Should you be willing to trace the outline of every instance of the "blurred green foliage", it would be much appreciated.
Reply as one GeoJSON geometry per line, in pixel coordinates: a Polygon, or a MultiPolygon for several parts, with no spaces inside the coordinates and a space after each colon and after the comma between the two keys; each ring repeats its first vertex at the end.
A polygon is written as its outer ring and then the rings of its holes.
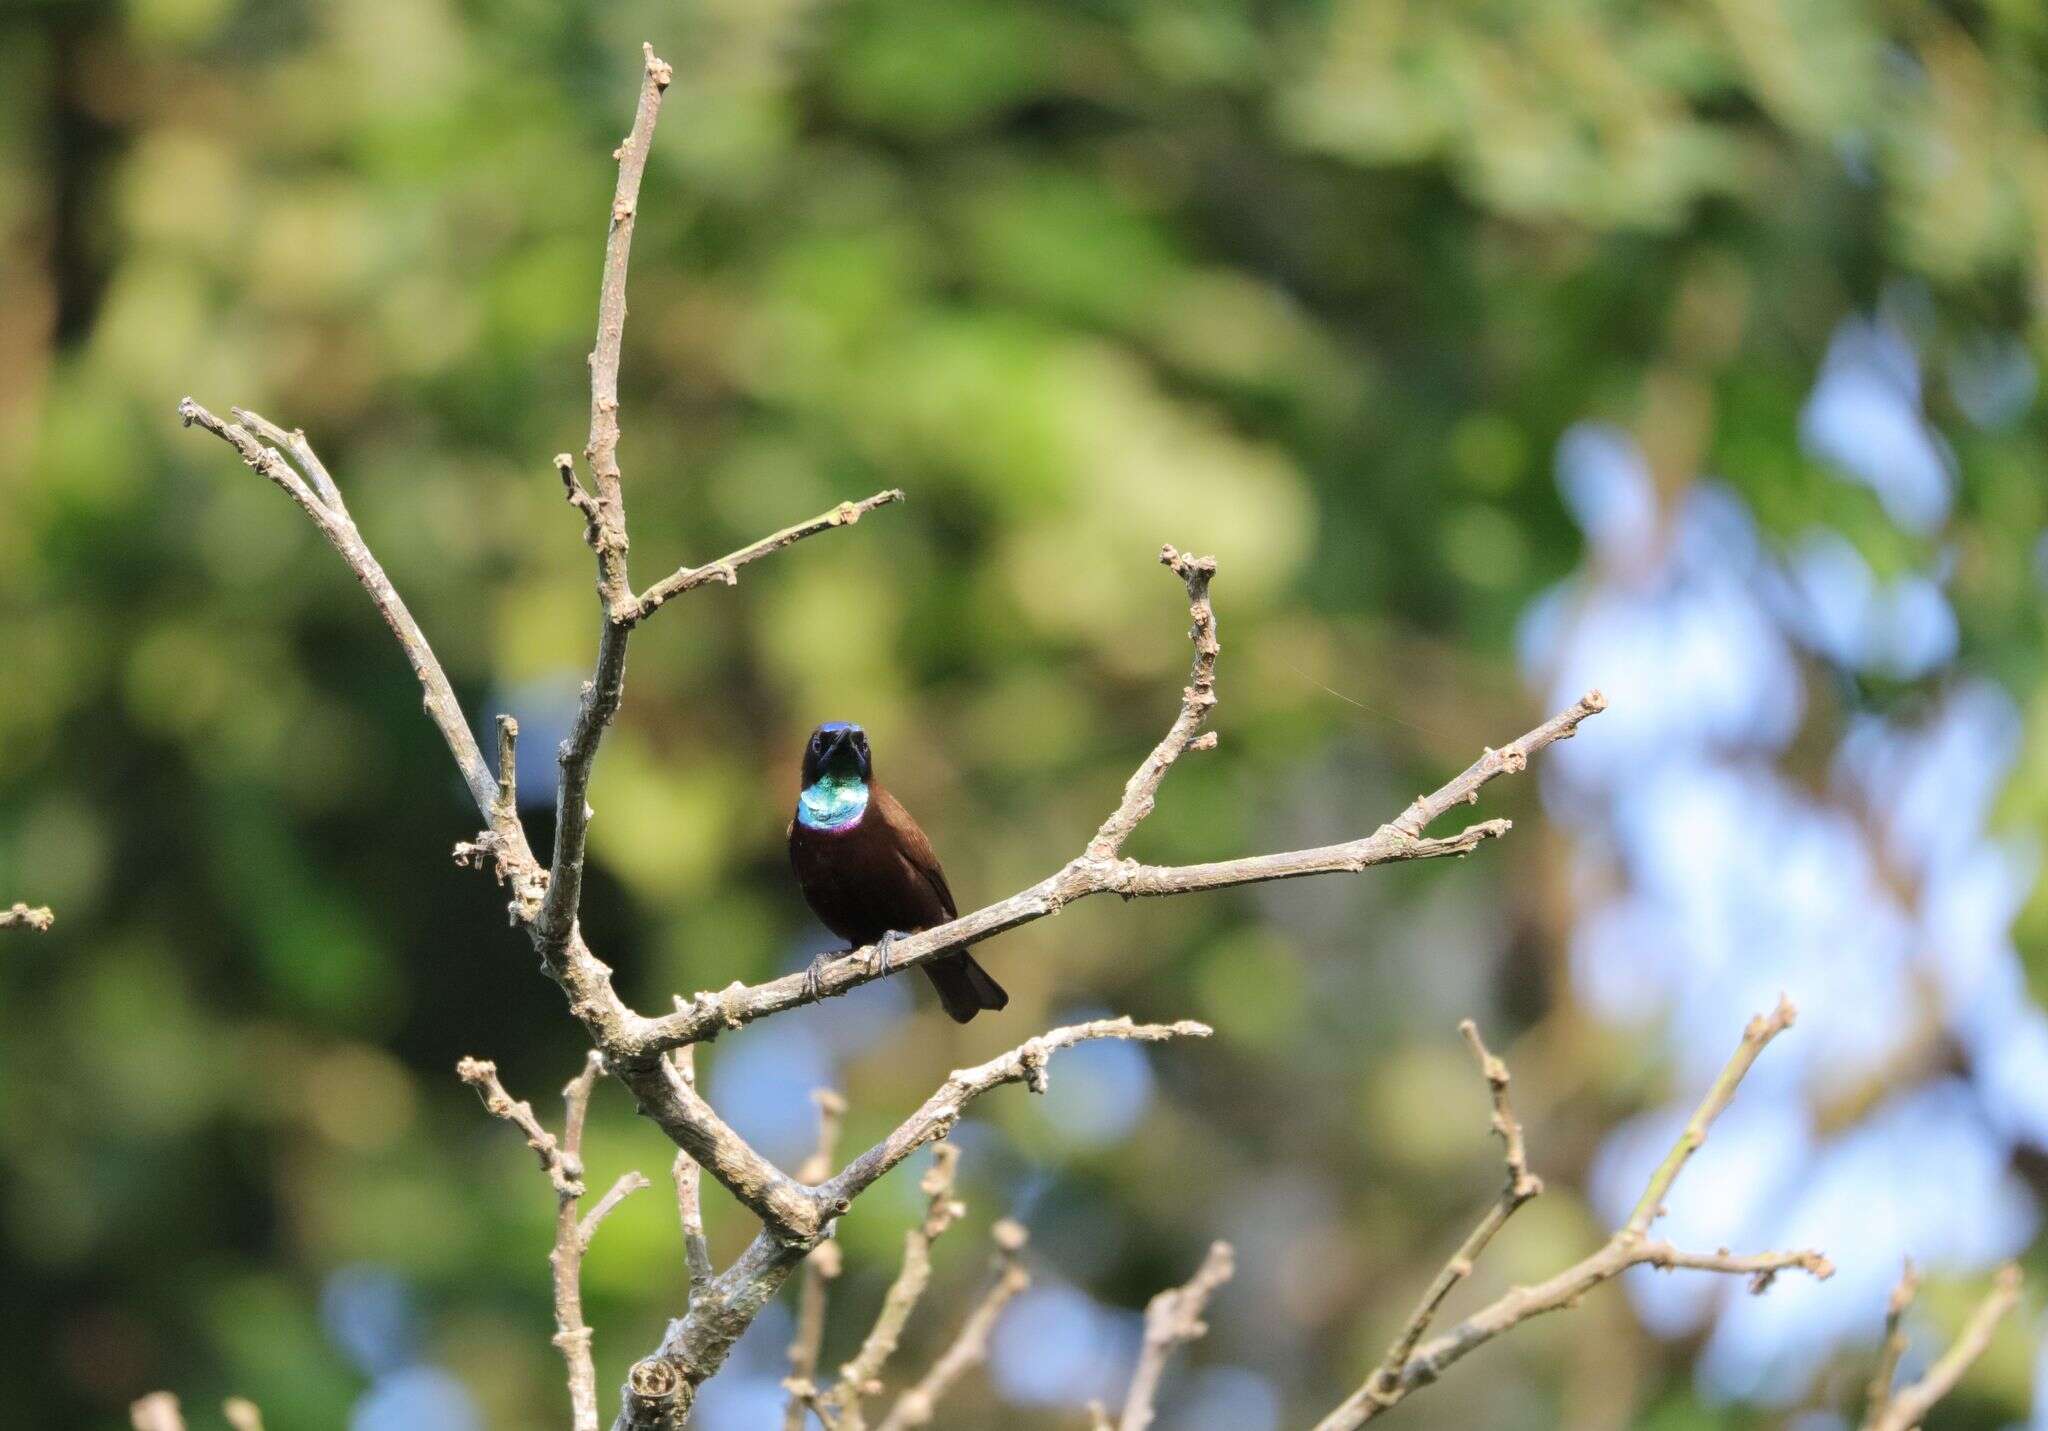
{"type": "MultiPolygon", "coordinates": [[[[1667,491],[1710,471],[1737,486],[1775,536],[1833,524],[1881,569],[1930,557],[1800,449],[1797,414],[1835,324],[1904,287],[1930,374],[1992,337],[2048,354],[2048,12],[2032,0],[1301,0],[733,0],[595,5],[420,0],[14,0],[0,18],[0,895],[56,906],[57,932],[0,950],[0,1400],[28,1426],[112,1426],[139,1391],[251,1395],[280,1427],[341,1425],[364,1377],[320,1325],[322,1283],[358,1262],[397,1268],[420,1293],[423,1356],[463,1375],[496,1428],[560,1424],[543,1263],[549,1199],[522,1152],[450,1076],[458,1055],[489,1055],[542,1108],[581,1050],[489,885],[446,858],[471,818],[398,654],[339,564],[280,496],[174,421],[177,397],[246,405],[311,434],[481,724],[508,700],[572,693],[592,650],[591,568],[547,460],[583,440],[587,351],[609,187],[645,37],[677,67],[642,201],[626,341],[623,457],[640,580],[886,484],[912,500],[665,610],[636,640],[627,707],[598,771],[587,926],[637,1006],[786,969],[816,946],[779,851],[798,739],[818,718],[858,718],[971,905],[1021,886],[1072,853],[1170,715],[1187,658],[1177,586],[1151,564],[1161,540],[1220,554],[1223,747],[1178,769],[1139,853],[1190,859],[1356,834],[1535,713],[1512,664],[1517,615],[1579,556],[1549,474],[1557,434],[1587,416],[1635,431],[1667,491]]],[[[1497,1174],[1451,1023],[1476,1012],[1516,1058],[1554,1197],[1529,1210],[1481,1284],[1545,1273],[1589,1244],[1597,1223],[1569,1189],[1597,1131],[1642,1100],[1654,1050],[1585,1028],[1558,973],[1570,900],[1560,845],[1523,780],[1488,797],[1521,828],[1474,862],[1196,901],[1079,908],[989,950],[1013,1008],[956,1032],[929,1004],[842,1070],[856,1140],[880,1132],[952,1068],[1082,1006],[1216,1021],[1216,1044],[1157,1056],[1158,1101],[1124,1145],[1081,1148],[1019,1094],[982,1105],[1022,1161],[965,1170],[977,1227],[1032,1185],[1042,1255],[1098,1297],[1135,1307],[1218,1234],[1238,1236],[1249,1271],[1194,1358],[1259,1367],[1296,1423],[1353,1383],[1497,1174]]],[[[1964,661],[2005,683],[2037,737],[2006,802],[2017,826],[2048,816],[2048,682],[2041,650],[2042,406],[1981,425],[1932,380],[1926,398],[1961,474],[1951,541],[1964,661]]],[[[1403,1412],[1414,1426],[1742,1426],[1752,1417],[1695,1403],[1684,1348],[1650,1343],[1617,1294],[1536,1326],[1403,1412]]],[[[677,1307],[681,1261],[658,1192],[609,1222],[585,1273],[606,1387],[677,1307]]],[[[915,1193],[903,1175],[851,1217],[832,1356],[887,1277],[915,1193]]],[[[610,1091],[593,1117],[592,1168],[665,1167],[661,1141],[610,1091]]],[[[980,1275],[972,1228],[940,1247],[939,1293],[909,1355],[927,1357],[980,1275]]],[[[1988,1427],[2024,1405],[2024,1354],[1954,1413],[1988,1427]]],[[[973,1387],[948,1425],[1015,1424],[973,1387]]],[[[1870,685],[1829,694],[1845,709],[1917,698],[1870,685]]],[[[720,1252],[745,1229],[713,1198],[720,1252]]]]}

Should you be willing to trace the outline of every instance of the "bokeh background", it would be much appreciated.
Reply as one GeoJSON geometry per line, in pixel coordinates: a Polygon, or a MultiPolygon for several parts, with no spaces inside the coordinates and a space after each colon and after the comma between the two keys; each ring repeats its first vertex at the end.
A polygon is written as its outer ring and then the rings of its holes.
{"type": "MultiPolygon", "coordinates": [[[[0,9],[0,897],[55,905],[58,928],[0,948],[0,1403],[18,1426],[115,1427],[142,1390],[255,1397],[276,1426],[435,1431],[562,1424],[545,1273],[550,1197],[523,1147],[451,1075],[459,1055],[489,1056],[547,1115],[583,1049],[488,882],[448,859],[475,821],[396,649],[335,558],[283,497],[173,418],[180,395],[309,431],[480,724],[520,716],[533,830],[546,838],[551,760],[595,635],[590,563],[548,459],[582,444],[601,235],[644,38],[677,67],[643,193],[626,341],[623,463],[641,581],[854,495],[902,484],[912,500],[667,609],[636,638],[627,705],[598,769],[586,925],[637,1006],[795,968],[827,943],[793,891],[780,845],[800,738],[820,718],[859,719],[970,906],[1021,888],[1077,849],[1172,714],[1188,656],[1179,586],[1153,564],[1162,540],[1219,555],[1222,747],[1177,769],[1135,852],[1191,860],[1353,836],[1592,685],[1614,708],[1485,803],[1518,829],[1471,860],[1138,906],[1092,901],[984,949],[1014,1004],[959,1031],[911,979],[723,1038],[704,1059],[713,1099],[771,1154],[801,1157],[819,1083],[853,1096],[852,1139],[876,1136],[944,1076],[1053,1022],[1107,1011],[1213,1021],[1209,1045],[1066,1054],[1044,1099],[993,1095],[960,1132],[968,1203],[899,1366],[923,1366],[982,1285],[988,1222],[1022,1217],[1038,1276],[945,1424],[1058,1427],[1128,1375],[1143,1300],[1228,1236],[1242,1267],[1168,1385],[1165,1431],[1300,1426],[1354,1385],[1500,1176],[1456,1019],[1473,1014],[1509,1059],[1547,1196],[1521,1214],[1458,1304],[1552,1270],[1594,1246],[1748,1017],[1786,989],[1803,1007],[1679,1188],[1672,1230],[1703,1245],[1820,1244],[1841,1273],[1750,1300],[1728,1281],[1645,1276],[1497,1343],[1399,1413],[1411,1427],[1840,1427],[1903,1254],[1930,1269],[1914,1358],[1950,1331],[1996,1261],[2028,1252],[2048,1193],[2048,902],[2036,874],[2048,794],[2041,296],[2048,271],[2048,12],[2032,0],[1473,0],[637,0],[600,6],[520,0],[14,0],[0,9]]],[[[678,1307],[682,1274],[671,1204],[656,1190],[608,1222],[585,1271],[606,1388],[678,1307]]],[[[864,1330],[917,1204],[913,1165],[847,1218],[828,1364],[864,1330]]],[[[2041,1346],[2023,1315],[1938,1416],[1941,1428],[2029,1426],[2041,1346]]],[[[703,1399],[705,1427],[768,1425],[790,1319],[772,1310],[703,1399]]],[[[606,1088],[590,1133],[594,1177],[666,1169],[666,1145],[606,1088]]],[[[711,1198],[721,1258],[748,1229],[711,1198]]]]}

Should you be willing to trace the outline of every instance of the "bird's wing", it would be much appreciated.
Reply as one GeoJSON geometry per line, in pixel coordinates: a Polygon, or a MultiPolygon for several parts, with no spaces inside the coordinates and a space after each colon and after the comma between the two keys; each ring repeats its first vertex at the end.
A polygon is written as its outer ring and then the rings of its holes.
{"type": "Polygon", "coordinates": [[[879,786],[872,786],[873,807],[896,837],[897,848],[907,864],[929,887],[941,906],[948,921],[957,917],[957,910],[939,860],[928,838],[908,811],[889,793],[879,786]]]}

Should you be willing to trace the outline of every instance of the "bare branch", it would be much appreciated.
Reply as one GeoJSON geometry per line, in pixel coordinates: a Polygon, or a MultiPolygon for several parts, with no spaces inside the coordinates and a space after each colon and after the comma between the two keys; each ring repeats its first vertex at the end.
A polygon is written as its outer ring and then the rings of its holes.
{"type": "Polygon", "coordinates": [[[578,1219],[577,1206],[585,1191],[581,1146],[592,1090],[605,1069],[602,1054],[592,1050],[582,1071],[564,1087],[565,1114],[564,1133],[559,1142],[541,1126],[529,1103],[512,1099],[501,1083],[494,1064],[466,1057],[458,1066],[458,1075],[477,1090],[488,1112],[518,1127],[538,1156],[557,1196],[556,1237],[551,1259],[557,1330],[553,1340],[564,1356],[574,1431],[598,1431],[598,1410],[590,1327],[583,1321],[580,1288],[581,1264],[599,1225],[628,1194],[650,1185],[638,1171],[622,1175],[584,1218],[578,1219]]]}
{"type": "Polygon", "coordinates": [[[324,465],[313,451],[303,431],[295,429],[288,432],[251,411],[236,407],[230,410],[234,420],[250,428],[264,441],[289,452],[310,483],[320,502],[331,511],[346,518],[347,508],[342,495],[324,465]]]}
{"type": "Polygon", "coordinates": [[[612,1431],[642,1431],[653,1426],[668,1427],[687,1419],[697,1388],[724,1365],[734,1343],[777,1293],[808,1250],[803,1244],[787,1242],[765,1228],[725,1270],[695,1290],[685,1316],[670,1323],[660,1348],[630,1368],[624,1407],[612,1431]],[[654,1399],[659,1410],[647,1410],[651,1398],[635,1387],[673,1387],[664,1399],[654,1399]],[[644,1419],[650,1415],[666,1415],[668,1421],[644,1419]]]}
{"type": "Polygon", "coordinates": [[[54,913],[49,907],[33,907],[17,902],[7,909],[0,911],[0,928],[25,928],[38,932],[46,932],[54,924],[54,913]]]}
{"type": "Polygon", "coordinates": [[[984,1064],[951,1073],[941,1088],[885,1138],[817,1190],[827,1207],[843,1211],[859,1194],[921,1146],[949,1135],[968,1103],[991,1089],[1010,1083],[1023,1082],[1034,1092],[1046,1091],[1048,1058],[1059,1050],[1086,1041],[1109,1038],[1159,1042],[1176,1037],[1207,1037],[1213,1030],[1197,1021],[1186,1020],[1167,1025],[1134,1023],[1127,1016],[1056,1028],[984,1064]]]}
{"type": "Polygon", "coordinates": [[[130,1408],[133,1431],[185,1431],[185,1423],[178,1398],[170,1392],[159,1391],[144,1396],[133,1403],[130,1408]]]}
{"type": "MultiPolygon", "coordinates": [[[[1206,1036],[1211,1030],[1190,1020],[1171,1025],[1135,1025],[1126,1017],[1054,1029],[982,1065],[954,1072],[937,1092],[888,1136],[815,1190],[816,1208],[825,1220],[843,1214],[855,1198],[919,1147],[950,1133],[968,1102],[1005,1083],[1022,1082],[1039,1092],[1045,1088],[1047,1060],[1058,1050],[1092,1039],[1117,1038],[1156,1041],[1178,1036],[1206,1036]]],[[[721,1368],[734,1342],[778,1291],[815,1242],[783,1236],[770,1227],[754,1238],[739,1258],[694,1295],[685,1317],[671,1323],[659,1349],[648,1359],[671,1361],[688,1385],[679,1398],[685,1412],[697,1386],[721,1368]]],[[[630,1431],[630,1423],[622,1418],[613,1431],[630,1431]]]]}
{"type": "Polygon", "coordinates": [[[990,1334],[1004,1307],[1030,1285],[1030,1277],[1020,1258],[1029,1236],[1021,1224],[1004,1218],[994,1225],[991,1235],[996,1247],[997,1279],[964,1322],[956,1338],[921,1380],[900,1396],[877,1431],[902,1431],[931,1424],[937,1403],[963,1373],[987,1359],[990,1334]]]}
{"type": "MultiPolygon", "coordinates": [[[[1419,798],[1399,817],[1365,838],[1343,844],[1194,865],[1160,866],[1083,854],[1031,888],[949,922],[896,939],[885,971],[870,949],[856,950],[813,973],[796,973],[757,985],[736,985],[679,1004],[675,1013],[644,1022],[635,1051],[645,1053],[701,1040],[769,1015],[824,999],[1051,915],[1078,900],[1106,892],[1131,897],[1174,895],[1326,873],[1355,872],[1391,862],[1461,855],[1509,830],[1508,820],[1487,821],[1445,838],[1427,838],[1411,829],[1414,819],[1435,817],[1457,803],[1475,801],[1480,787],[1497,776],[1526,768],[1530,755],[1573,734],[1582,721],[1606,708],[1597,690],[1500,750],[1491,750],[1436,792],[1419,798]]],[[[1158,782],[1147,775],[1174,737],[1170,735],[1128,785],[1125,799],[1133,811],[1147,808],[1158,782]]],[[[1127,836],[1122,804],[1095,837],[1119,842],[1127,836]]],[[[1186,703],[1174,729],[1193,735],[1186,703]]],[[[1198,638],[1205,620],[1196,618],[1198,638]]]]}
{"type": "MultiPolygon", "coordinates": [[[[701,1207],[701,1170],[687,1152],[679,1149],[672,1164],[672,1172],[684,1245],[689,1297],[694,1297],[696,1290],[710,1282],[714,1274],[701,1207]]],[[[670,1054],[678,1079],[693,1089],[696,1084],[694,1050],[686,1046],[670,1054]]]]}
{"type": "Polygon", "coordinates": [[[497,716],[498,737],[497,792],[491,816],[493,826],[508,822],[516,823],[518,818],[517,777],[517,744],[519,729],[517,720],[508,713],[497,716]]]}
{"type": "Polygon", "coordinates": [[[1186,586],[1192,622],[1190,635],[1194,652],[1189,684],[1184,690],[1181,710],[1167,733],[1127,783],[1117,809],[1106,819],[1086,848],[1086,857],[1099,861],[1115,859],[1127,839],[1155,807],[1156,794],[1169,769],[1190,747],[1215,704],[1215,665],[1220,652],[1215,616],[1207,591],[1217,569],[1216,558],[1184,555],[1169,544],[1161,548],[1160,561],[1180,577],[1186,586]]]}
{"type": "MultiPolygon", "coordinates": [[[[802,1431],[816,1394],[816,1375],[825,1327],[828,1284],[839,1275],[842,1265],[841,1250],[837,1242],[823,1241],[807,1255],[799,1297],[797,1324],[787,1355],[791,1370],[785,1383],[792,1388],[784,1419],[784,1431],[802,1431]]],[[[820,1116],[817,1148],[798,1171],[798,1180],[808,1184],[821,1183],[832,1171],[846,1107],[845,1099],[833,1090],[821,1088],[811,1094],[820,1116]]]]}
{"type": "Polygon", "coordinates": [[[651,1181],[637,1171],[629,1171],[618,1178],[614,1184],[582,1219],[578,1226],[578,1242],[581,1248],[587,1250],[600,1223],[613,1212],[626,1196],[652,1186],[651,1181]]]}
{"type": "Polygon", "coordinates": [[[605,611],[594,674],[584,687],[577,719],[560,752],[556,827],[546,895],[537,920],[542,956],[551,966],[564,957],[574,933],[579,909],[589,820],[588,787],[598,747],[622,700],[631,597],[621,473],[616,455],[620,439],[618,384],[626,306],[626,281],[640,188],[663,95],[672,78],[672,68],[643,44],[643,80],[632,129],[615,154],[618,169],[601,280],[596,341],[590,356],[591,426],[585,453],[591,467],[594,497],[577,484],[572,463],[556,458],[571,501],[586,516],[586,538],[597,557],[599,594],[605,611]]]}
{"type": "Polygon", "coordinates": [[[1882,1415],[1892,1395],[1898,1366],[1908,1346],[1908,1340],[1903,1325],[1904,1317],[1917,1295],[1920,1279],[1909,1257],[1904,1264],[1901,1276],[1889,1298],[1884,1337],[1878,1360],[1866,1390],[1866,1420],[1871,1422],[1882,1415]]]}
{"type": "Polygon", "coordinates": [[[1967,1369],[1984,1354],[1999,1323],[2018,1302],[2022,1282],[2019,1266],[2010,1264],[1998,1271],[1992,1290],[1975,1309],[1948,1350],[1916,1381],[1893,1392],[1890,1383],[1905,1341],[1898,1325],[1917,1288],[1917,1279],[1909,1265],[1893,1295],[1887,1321],[1887,1345],[1881,1357],[1878,1377],[1873,1379],[1871,1404],[1867,1411],[1862,1431],[1909,1431],[1920,1426],[1933,1407],[1953,1390],[1967,1369]]]}
{"type": "Polygon", "coordinates": [[[1782,996],[1771,1014],[1753,1017],[1739,1046],[1692,1115],[1672,1149],[1654,1173],[1626,1224],[1625,1229],[1641,1236],[1664,1211],[1664,1197],[1688,1160],[1706,1140],[1709,1125],[1727,1107],[1740,1083],[1764,1047],[1796,1020],[1796,1008],[1782,996]]]}
{"type": "Polygon", "coordinates": [[[858,522],[862,516],[884,505],[905,500],[901,489],[885,489],[859,502],[843,502],[831,510],[765,537],[702,567],[683,567],[656,583],[632,601],[629,622],[641,621],[674,597],[697,587],[714,582],[735,586],[739,568],[788,547],[809,537],[858,522]]]}
{"type": "Polygon", "coordinates": [[[1459,1028],[1477,1059],[1483,1079],[1487,1081],[1493,1105],[1492,1129],[1503,1143],[1506,1178],[1500,1196],[1447,1264],[1440,1270],[1383,1359],[1371,1385],[1382,1395],[1398,1383],[1401,1372],[1445,1300],[1458,1284],[1471,1275],[1478,1257],[1509,1219],[1523,1204],[1542,1193],[1542,1181],[1529,1172],[1523,1130],[1508,1100],[1510,1076],[1505,1063],[1487,1049],[1473,1020],[1462,1021],[1459,1028]]]}
{"type": "MultiPolygon", "coordinates": [[[[399,642],[423,688],[426,712],[443,734],[479,810],[488,818],[497,784],[460,709],[460,705],[423,632],[362,539],[346,509],[325,505],[276,448],[266,447],[240,422],[225,422],[187,396],[178,406],[185,426],[198,426],[232,445],[246,465],[285,491],[311,518],[370,595],[379,612],[399,642]]],[[[268,431],[275,427],[254,414],[242,414],[268,431]]]]}
{"type": "Polygon", "coordinates": [[[233,1431],[264,1431],[263,1423],[259,1408],[251,1401],[238,1397],[230,1397],[223,1404],[223,1414],[233,1431]]]}
{"type": "MultiPolygon", "coordinates": [[[[1479,1346],[1535,1316],[1573,1306],[1587,1292],[1631,1267],[1684,1268],[1750,1276],[1752,1292],[1762,1293],[1779,1272],[1796,1269],[1823,1280],[1832,1274],[1832,1265],[1817,1251],[1747,1254],[1690,1252],[1646,1236],[1672,1183],[1765,1045],[1792,1023],[1797,1011],[1783,998],[1772,1013],[1751,1020],[1738,1047],[1699,1105],[1670,1154],[1653,1174],[1635,1212],[1598,1251],[1540,1284],[1514,1288],[1436,1339],[1415,1347],[1406,1328],[1386,1359],[1354,1394],[1319,1423],[1316,1431],[1349,1431],[1385,1412],[1415,1390],[1434,1382],[1448,1366],[1479,1346]]],[[[1467,1034],[1494,1093],[1495,1125],[1506,1147],[1509,1184],[1501,1199],[1432,1285],[1409,1328],[1419,1319],[1425,1326],[1451,1288],[1471,1271],[1469,1265],[1511,1211],[1516,1187],[1531,1184],[1519,1128],[1506,1104],[1507,1071],[1484,1047],[1474,1030],[1467,1034]]]]}
{"type": "Polygon", "coordinates": [[[590,357],[591,387],[591,430],[585,454],[591,468],[598,512],[595,528],[601,592],[609,611],[619,615],[628,602],[627,543],[617,449],[620,441],[618,383],[626,305],[627,273],[640,189],[663,96],[673,77],[671,66],[654,55],[651,45],[643,45],[643,81],[632,129],[617,151],[618,175],[611,211],[601,285],[596,342],[590,357]]]}
{"type": "Polygon", "coordinates": [[[930,1247],[966,1209],[953,1195],[959,1149],[942,1141],[934,1150],[934,1161],[920,1185],[928,1200],[926,1215],[921,1224],[906,1231],[902,1267],[889,1289],[875,1323],[856,1356],[844,1366],[832,1391],[818,1400],[822,1421],[843,1431],[863,1431],[861,1400],[880,1393],[880,1373],[899,1345],[903,1327],[930,1282],[930,1247]]]}
{"type": "Polygon", "coordinates": [[[1216,1241],[1189,1283],[1157,1293],[1146,1307],[1144,1343],[1119,1422],[1119,1431],[1146,1431],[1154,1419],[1158,1387],[1167,1362],[1176,1347],[1204,1336],[1208,1329],[1202,1318],[1210,1297],[1234,1275],[1234,1255],[1229,1243],[1216,1241]]]}
{"type": "Polygon", "coordinates": [[[493,1116],[511,1123],[523,1133],[529,1147],[534,1150],[557,1193],[573,1199],[581,1197],[584,1191],[581,1163],[540,1124],[530,1103],[512,1098],[499,1079],[495,1063],[465,1057],[457,1066],[458,1077],[477,1091],[487,1111],[493,1116]]]}

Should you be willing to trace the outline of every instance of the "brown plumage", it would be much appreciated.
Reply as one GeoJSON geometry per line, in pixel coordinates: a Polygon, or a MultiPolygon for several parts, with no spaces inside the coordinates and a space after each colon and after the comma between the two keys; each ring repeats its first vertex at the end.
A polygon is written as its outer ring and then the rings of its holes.
{"type": "MultiPolygon", "coordinates": [[[[956,907],[938,859],[926,835],[899,801],[872,779],[864,734],[854,726],[821,727],[806,754],[804,774],[807,787],[829,772],[842,771],[849,787],[865,791],[865,809],[837,828],[820,828],[795,818],[787,830],[792,867],[807,903],[827,928],[856,947],[882,942],[893,933],[911,933],[955,919],[956,907]]],[[[1007,994],[966,951],[960,951],[923,964],[949,1016],[964,1024],[984,1009],[999,1010],[1007,1004],[1007,994]]]]}

